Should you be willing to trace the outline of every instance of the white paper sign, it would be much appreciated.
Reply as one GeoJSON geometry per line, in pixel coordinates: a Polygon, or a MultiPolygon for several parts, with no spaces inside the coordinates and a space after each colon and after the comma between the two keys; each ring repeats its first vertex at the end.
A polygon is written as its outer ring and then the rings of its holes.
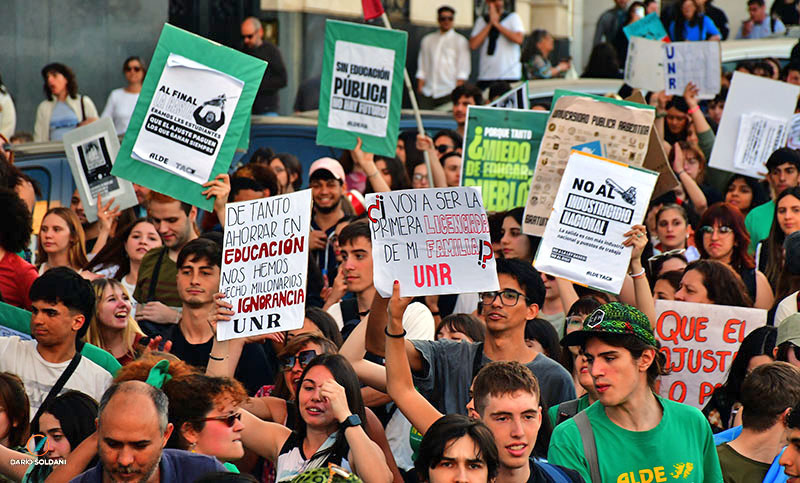
{"type": "Polygon", "coordinates": [[[655,305],[658,316],[655,325],[655,336],[662,343],[661,351],[668,357],[666,366],[672,373],[661,378],[660,394],[664,397],[702,409],[708,402],[714,388],[724,382],[733,360],[745,336],[766,323],[767,310],[759,309],[663,300],[656,300],[655,305]]]}
{"type": "Polygon", "coordinates": [[[636,168],[578,151],[572,151],[558,189],[552,213],[549,218],[534,263],[537,270],[606,292],[619,294],[629,265],[631,248],[621,245],[626,238],[623,234],[633,225],[643,221],[659,173],[640,168],[636,168]]]}
{"type": "Polygon", "coordinates": [[[734,159],[734,167],[747,171],[754,171],[764,165],[771,153],[786,145],[788,131],[786,123],[782,120],[756,113],[751,114],[743,114],[741,118],[734,159]]]}
{"type": "Polygon", "coordinates": [[[338,40],[335,49],[328,127],[340,129],[381,137],[386,136],[391,98],[391,91],[395,54],[395,50],[338,40]]]}
{"type": "Polygon", "coordinates": [[[794,149],[800,149],[800,114],[795,114],[792,118],[787,141],[787,147],[794,149]]]}
{"type": "Polygon", "coordinates": [[[624,77],[625,83],[635,88],[656,92],[664,89],[665,81],[663,62],[663,42],[659,40],[653,40],[642,37],[631,37],[625,64],[625,72],[624,77]]]}
{"type": "Polygon", "coordinates": [[[139,160],[200,184],[207,182],[233,115],[244,85],[242,81],[231,76],[175,54],[170,53],[132,150],[132,157],[139,160]]]}
{"type": "Polygon", "coordinates": [[[794,110],[800,90],[800,86],[739,72],[734,72],[727,98],[709,163],[710,167],[758,178],[763,178],[766,174],[765,162],[771,152],[754,164],[736,158],[736,150],[743,116],[756,114],[771,119],[782,121],[787,127],[794,115],[794,110]],[[743,166],[749,166],[746,170],[743,166]]]}
{"type": "Polygon", "coordinates": [[[220,292],[226,293],[226,300],[233,305],[234,316],[231,321],[218,324],[217,336],[219,341],[300,328],[303,324],[305,308],[311,197],[310,189],[285,195],[227,204],[224,235],[223,262],[221,269],[220,292]]]}
{"type": "Polygon", "coordinates": [[[367,195],[366,199],[372,242],[374,286],[383,297],[391,296],[394,281],[399,280],[402,296],[420,296],[497,290],[499,288],[487,217],[482,204],[481,191],[476,187],[453,187],[394,191],[367,195]]]}
{"type": "Polygon", "coordinates": [[[662,62],[665,70],[664,83],[661,87],[665,89],[667,95],[683,95],[686,85],[691,82],[698,86],[698,99],[712,99],[721,90],[721,63],[720,44],[716,41],[693,41],[691,42],[675,42],[663,44],[662,62]]]}
{"type": "Polygon", "coordinates": [[[515,109],[528,110],[529,108],[528,86],[527,82],[523,82],[520,86],[508,92],[489,104],[490,107],[504,108],[509,109],[515,109]]]}

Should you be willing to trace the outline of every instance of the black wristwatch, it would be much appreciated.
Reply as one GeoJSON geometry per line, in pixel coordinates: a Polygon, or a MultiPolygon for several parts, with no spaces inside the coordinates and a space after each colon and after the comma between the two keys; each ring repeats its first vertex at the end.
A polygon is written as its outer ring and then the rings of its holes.
{"type": "Polygon", "coordinates": [[[350,427],[356,426],[360,426],[362,422],[360,418],[357,414],[352,414],[339,424],[340,429],[343,431],[350,427]]]}

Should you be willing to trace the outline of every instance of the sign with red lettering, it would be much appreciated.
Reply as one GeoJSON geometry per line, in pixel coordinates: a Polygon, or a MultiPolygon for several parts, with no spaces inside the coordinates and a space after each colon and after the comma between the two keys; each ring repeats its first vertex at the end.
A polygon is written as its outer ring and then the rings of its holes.
{"type": "Polygon", "coordinates": [[[662,300],[656,300],[656,312],[658,316],[655,327],[656,336],[662,344],[661,350],[667,358],[666,366],[672,372],[661,379],[660,394],[664,397],[702,409],[708,402],[715,388],[724,382],[731,364],[745,336],[766,323],[767,311],[762,309],[662,300]]]}
{"type": "Polygon", "coordinates": [[[300,328],[303,324],[305,308],[311,197],[310,189],[285,195],[227,204],[224,231],[224,242],[220,284],[219,290],[225,294],[235,313],[231,321],[218,323],[217,336],[220,341],[300,328]]]}
{"type": "Polygon", "coordinates": [[[406,190],[369,194],[366,199],[372,242],[374,286],[383,297],[390,297],[394,280],[400,281],[401,296],[421,296],[497,290],[499,288],[487,217],[483,205],[480,188],[476,187],[455,187],[406,190]]]}

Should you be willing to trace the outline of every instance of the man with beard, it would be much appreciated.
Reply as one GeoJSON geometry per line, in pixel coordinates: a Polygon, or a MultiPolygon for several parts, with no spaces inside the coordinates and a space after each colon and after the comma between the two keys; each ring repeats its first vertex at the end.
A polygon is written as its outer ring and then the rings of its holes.
{"type": "Polygon", "coordinates": [[[264,39],[264,32],[260,20],[254,17],[248,17],[241,23],[241,35],[243,43],[243,52],[268,62],[268,67],[265,72],[252,107],[252,113],[257,115],[262,114],[271,114],[276,115],[279,108],[278,90],[287,86],[287,72],[280,51],[277,46],[264,39]]]}
{"type": "Polygon", "coordinates": [[[311,189],[314,210],[311,221],[310,245],[312,256],[319,266],[323,276],[327,278],[327,284],[332,286],[337,268],[333,245],[329,238],[334,232],[337,222],[346,215],[342,207],[343,196],[346,190],[344,170],[339,162],[329,157],[317,159],[311,166],[309,172],[309,185],[311,189]]]}

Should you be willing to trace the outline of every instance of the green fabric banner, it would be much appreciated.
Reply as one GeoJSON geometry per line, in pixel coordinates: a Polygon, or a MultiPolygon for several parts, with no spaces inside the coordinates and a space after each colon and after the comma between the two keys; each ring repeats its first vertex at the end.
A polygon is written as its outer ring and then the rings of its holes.
{"type": "Polygon", "coordinates": [[[345,149],[354,149],[358,137],[362,138],[364,152],[394,157],[399,129],[407,39],[407,32],[332,20],[326,20],[325,46],[322,73],[316,144],[345,149]]]}
{"type": "Polygon", "coordinates": [[[473,106],[469,106],[465,131],[466,135],[462,166],[461,185],[466,186],[481,186],[484,205],[487,212],[500,212],[525,205],[536,163],[536,158],[549,115],[549,111],[536,111],[473,106]]]}
{"type": "Polygon", "coordinates": [[[238,144],[243,141],[243,131],[249,122],[251,108],[266,67],[263,61],[165,23],[154,53],[150,67],[113,168],[112,174],[206,210],[212,210],[214,200],[204,198],[200,185],[228,170],[238,144]]]}

